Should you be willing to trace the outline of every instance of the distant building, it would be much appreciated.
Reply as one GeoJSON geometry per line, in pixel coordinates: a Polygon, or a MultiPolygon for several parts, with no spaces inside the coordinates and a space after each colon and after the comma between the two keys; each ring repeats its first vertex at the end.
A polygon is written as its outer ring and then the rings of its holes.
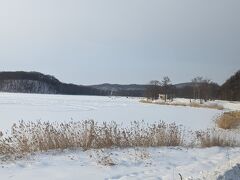
{"type": "MultiPolygon", "coordinates": [[[[165,94],[159,94],[159,99],[164,100],[165,100],[165,94]]],[[[166,98],[167,100],[167,97],[166,98]]]]}

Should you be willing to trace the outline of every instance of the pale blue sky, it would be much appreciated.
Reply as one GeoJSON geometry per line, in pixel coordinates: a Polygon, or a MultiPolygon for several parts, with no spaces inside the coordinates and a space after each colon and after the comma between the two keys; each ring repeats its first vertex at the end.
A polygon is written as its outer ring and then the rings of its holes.
{"type": "Polygon", "coordinates": [[[194,76],[201,75],[222,84],[231,74],[240,69],[240,0],[234,0],[106,0],[7,0],[1,0],[0,5],[0,70],[16,70],[37,71],[54,75],[62,81],[80,84],[97,84],[106,82],[115,83],[146,83],[153,79],[162,79],[163,76],[168,75],[174,83],[190,81],[194,76]]]}

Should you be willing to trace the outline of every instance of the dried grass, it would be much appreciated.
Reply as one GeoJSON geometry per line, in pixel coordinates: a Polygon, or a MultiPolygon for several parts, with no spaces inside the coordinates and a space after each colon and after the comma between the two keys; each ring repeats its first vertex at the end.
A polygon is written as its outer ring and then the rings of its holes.
{"type": "Polygon", "coordinates": [[[150,158],[151,156],[149,152],[148,152],[146,148],[135,148],[135,150],[134,148],[135,152],[134,156],[136,160],[146,160],[150,158]]]}
{"type": "Polygon", "coordinates": [[[183,130],[174,124],[166,124],[163,122],[156,123],[152,125],[147,125],[144,121],[140,122],[132,122],[130,128],[120,128],[114,121],[108,124],[106,123],[99,125],[91,119],[87,121],[77,122],[60,123],[54,122],[55,123],[45,122],[28,122],[26,123],[22,121],[18,125],[14,124],[12,127],[11,135],[7,137],[1,136],[0,139],[0,155],[5,155],[18,154],[22,155],[35,152],[42,152],[55,149],[61,149],[59,150],[79,148],[85,150],[118,147],[122,148],[125,147],[146,147],[169,146],[179,146],[183,145],[183,130]]]}
{"type": "Polygon", "coordinates": [[[239,147],[240,144],[238,140],[237,142],[237,139],[227,132],[226,131],[222,131],[214,129],[209,130],[200,132],[196,132],[197,138],[200,142],[200,146],[204,148],[209,147],[216,147],[214,146],[223,147],[239,147]]]}
{"type": "Polygon", "coordinates": [[[198,108],[204,108],[213,109],[222,110],[225,108],[221,105],[219,105],[215,103],[211,104],[201,104],[194,102],[189,103],[173,102],[156,101],[156,102],[148,100],[140,100],[141,103],[155,104],[164,105],[180,106],[186,106],[198,108]]]}
{"type": "Polygon", "coordinates": [[[231,112],[226,112],[224,113],[218,118],[216,122],[219,128],[226,129],[235,129],[239,127],[240,125],[240,111],[233,111],[231,112]]]}
{"type": "MultiPolygon", "coordinates": [[[[144,147],[151,147],[170,146],[174,147],[178,146],[193,147],[232,146],[239,146],[239,142],[216,130],[211,130],[199,132],[192,132],[187,135],[190,136],[186,138],[186,133],[182,127],[175,124],[167,124],[161,121],[153,124],[147,124],[143,121],[139,122],[133,121],[129,127],[124,128],[116,124],[115,122],[99,124],[91,120],[86,121],[72,122],[63,123],[51,122],[27,122],[22,121],[12,126],[11,135],[4,135],[0,132],[0,159],[6,159],[9,157],[20,158],[35,152],[45,152],[51,150],[78,149],[86,150],[93,149],[113,148],[144,147]]],[[[101,163],[107,165],[114,165],[114,163],[109,156],[104,156],[99,158],[101,163]]],[[[147,154],[142,153],[143,157],[146,158],[147,154]]]]}
{"type": "Polygon", "coordinates": [[[94,159],[99,165],[106,166],[114,166],[118,164],[115,162],[114,161],[111,156],[112,156],[112,154],[107,152],[104,151],[106,150],[101,149],[99,150],[97,150],[93,151],[93,152],[90,156],[90,158],[94,159]]]}
{"type": "Polygon", "coordinates": [[[223,110],[225,108],[221,105],[215,104],[216,103],[210,104],[200,104],[195,102],[191,102],[193,103],[190,103],[190,107],[204,108],[215,109],[219,110],[223,110]]]}

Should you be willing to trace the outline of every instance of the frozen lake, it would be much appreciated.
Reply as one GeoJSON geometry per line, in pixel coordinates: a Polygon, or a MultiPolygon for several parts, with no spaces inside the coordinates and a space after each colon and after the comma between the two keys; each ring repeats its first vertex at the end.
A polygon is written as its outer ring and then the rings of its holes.
{"type": "Polygon", "coordinates": [[[165,106],[161,105],[147,104],[140,103],[138,98],[114,97],[83,96],[52,95],[31,94],[0,93],[0,129],[5,130],[10,128],[12,124],[18,122],[19,120],[30,121],[34,121],[38,120],[45,121],[62,121],[66,122],[71,120],[75,121],[92,119],[99,122],[104,122],[115,121],[126,126],[131,121],[139,121],[143,120],[148,123],[153,123],[162,120],[168,123],[176,122],[177,124],[181,124],[188,128],[195,130],[198,129],[205,129],[214,126],[214,122],[213,121],[221,111],[210,109],[185,107],[165,106]]]}
{"type": "MultiPolygon", "coordinates": [[[[81,151],[76,150],[72,151],[67,150],[59,152],[51,152],[37,154],[26,159],[19,160],[13,163],[2,163],[0,170],[1,177],[4,179],[18,179],[16,180],[37,179],[88,179],[121,179],[179,179],[179,172],[185,177],[192,177],[202,179],[214,179],[225,172],[230,169],[229,162],[234,166],[239,162],[239,148],[233,148],[229,149],[223,148],[175,148],[159,147],[157,148],[144,148],[138,149],[134,148],[120,149],[95,150],[81,151]],[[104,157],[110,157],[116,166],[104,166],[98,163],[104,157]],[[142,155],[146,155],[144,159],[142,155]]],[[[20,94],[0,93],[0,113],[1,117],[0,124],[0,131],[9,130],[12,124],[20,120],[29,121],[56,121],[60,122],[65,121],[76,121],[90,119],[100,122],[107,121],[115,121],[124,126],[128,126],[131,121],[139,121],[143,120],[148,123],[152,123],[162,120],[168,123],[174,122],[182,125],[189,129],[196,130],[210,128],[215,125],[214,120],[222,111],[210,109],[175,106],[167,106],[152,104],[144,104],[139,102],[140,98],[111,97],[83,96],[46,95],[30,94],[20,94]]]]}

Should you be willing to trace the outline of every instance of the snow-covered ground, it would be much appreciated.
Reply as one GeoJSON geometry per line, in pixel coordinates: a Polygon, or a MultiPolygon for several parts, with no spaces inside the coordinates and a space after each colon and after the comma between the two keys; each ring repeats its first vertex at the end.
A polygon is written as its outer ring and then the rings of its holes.
{"type": "Polygon", "coordinates": [[[214,119],[222,112],[218,110],[193,108],[191,107],[180,107],[159,105],[139,103],[139,98],[113,97],[87,96],[75,96],[53,95],[25,94],[4,93],[0,93],[0,113],[1,117],[0,126],[0,130],[10,129],[11,125],[21,120],[28,121],[34,121],[38,120],[45,121],[71,121],[69,120],[78,121],[92,119],[98,122],[104,122],[115,121],[120,124],[127,125],[132,121],[139,121],[143,120],[148,123],[153,123],[161,120],[167,123],[175,122],[193,130],[200,129],[205,129],[214,126],[214,119]]]}
{"type": "MultiPolygon", "coordinates": [[[[240,102],[232,101],[215,100],[204,102],[206,101],[202,101],[202,104],[200,104],[200,100],[198,99],[199,100],[180,98],[174,98],[173,101],[167,101],[166,104],[171,105],[180,105],[189,106],[193,103],[204,106],[214,107],[215,106],[221,108],[225,111],[236,111],[240,110],[240,102]]],[[[160,100],[155,100],[151,103],[156,104],[160,103],[165,103],[164,100],[158,99],[160,100]]],[[[145,101],[147,101],[146,99],[145,101]]]]}
{"type": "MultiPolygon", "coordinates": [[[[12,162],[0,162],[0,179],[27,180],[34,179],[55,180],[94,179],[153,179],[176,180],[180,179],[179,172],[184,179],[200,179],[213,180],[227,172],[232,179],[240,179],[239,169],[237,165],[240,161],[240,148],[180,148],[170,148],[163,147],[159,148],[133,149],[110,149],[102,151],[98,150],[80,151],[82,150],[58,152],[56,151],[33,155],[23,159],[12,162]],[[112,166],[105,166],[101,164],[105,161],[116,164],[112,166]]],[[[5,131],[9,130],[12,124],[20,120],[29,121],[34,121],[38,120],[45,121],[76,121],[89,119],[93,119],[98,122],[108,121],[114,121],[125,126],[129,125],[130,121],[139,121],[143,120],[149,123],[153,123],[160,120],[170,123],[174,122],[192,130],[207,129],[215,126],[214,119],[223,112],[219,110],[178,106],[170,106],[140,103],[138,98],[111,97],[81,96],[45,95],[29,94],[22,94],[0,93],[0,130],[5,131]]],[[[234,102],[216,101],[214,102],[223,105],[225,109],[232,110],[240,110],[240,103],[234,102]]],[[[190,100],[182,99],[177,100],[186,102],[190,100]]]]}
{"type": "Polygon", "coordinates": [[[81,179],[94,180],[105,180],[110,179],[114,180],[118,179],[125,180],[137,179],[176,180],[180,180],[179,172],[184,179],[193,180],[199,179],[200,180],[215,180],[229,170],[234,171],[225,179],[240,180],[240,172],[238,168],[234,170],[234,166],[240,162],[239,148],[216,148],[199,149],[161,148],[133,149],[120,149],[106,150],[102,152],[91,150],[85,152],[80,151],[51,152],[43,154],[39,154],[20,161],[9,163],[5,163],[1,164],[0,173],[0,178],[4,180],[6,179],[13,180],[77,180],[81,179]],[[97,161],[103,162],[105,158],[116,165],[110,166],[105,166],[97,161]]]}

